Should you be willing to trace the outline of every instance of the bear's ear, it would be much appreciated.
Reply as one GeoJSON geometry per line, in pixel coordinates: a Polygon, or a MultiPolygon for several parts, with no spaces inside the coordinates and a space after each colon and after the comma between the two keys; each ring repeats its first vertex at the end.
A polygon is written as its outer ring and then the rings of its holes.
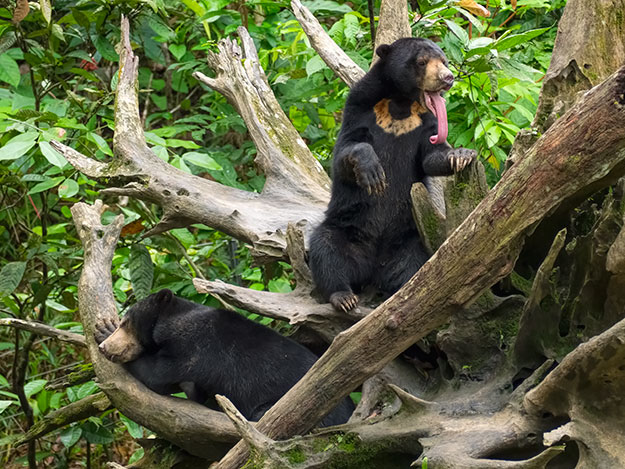
{"type": "Polygon", "coordinates": [[[382,58],[386,57],[389,53],[391,49],[391,45],[384,44],[379,46],[376,50],[377,55],[381,58],[382,58]]]}
{"type": "Polygon", "coordinates": [[[155,294],[155,300],[159,303],[164,303],[162,304],[168,303],[173,299],[174,295],[172,291],[168,289],[163,289],[156,293],[155,294]]]}

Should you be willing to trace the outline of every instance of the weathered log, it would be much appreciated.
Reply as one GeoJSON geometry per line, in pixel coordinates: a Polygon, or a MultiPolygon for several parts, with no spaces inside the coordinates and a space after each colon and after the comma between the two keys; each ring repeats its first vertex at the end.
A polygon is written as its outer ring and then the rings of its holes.
{"type": "Polygon", "coordinates": [[[583,468],[600,467],[625,467],[625,433],[613,429],[622,429],[625,418],[625,319],[583,344],[567,355],[557,367],[535,388],[526,394],[524,402],[526,410],[535,415],[542,415],[547,412],[557,416],[567,417],[570,421],[545,436],[547,445],[555,441],[572,439],[578,443],[580,454],[580,460],[577,467],[583,468]]]}
{"type": "MultiPolygon", "coordinates": [[[[283,438],[308,430],[343,397],[355,387],[380,369],[400,352],[442,323],[458,308],[471,302],[484,290],[511,271],[525,236],[532,226],[565,200],[591,193],[614,182],[625,173],[625,97],[625,66],[603,83],[586,94],[581,101],[551,127],[517,164],[513,167],[416,275],[393,296],[372,313],[336,338],[328,350],[301,381],[264,415],[258,424],[257,429],[271,438],[283,438]]],[[[247,453],[239,443],[219,464],[219,469],[236,468],[245,461],[247,453]]]]}
{"type": "Polygon", "coordinates": [[[83,244],[85,260],[78,287],[79,307],[89,353],[92,359],[100,387],[114,406],[131,419],[150,429],[193,454],[207,458],[217,458],[238,438],[234,428],[223,414],[189,401],[155,394],[135,379],[120,365],[110,362],[99,351],[94,336],[95,324],[102,321],[119,322],[112,289],[111,263],[124,217],[118,216],[109,225],[103,225],[100,218],[105,207],[100,200],[93,205],[78,203],[71,209],[78,234],[83,244]]]}

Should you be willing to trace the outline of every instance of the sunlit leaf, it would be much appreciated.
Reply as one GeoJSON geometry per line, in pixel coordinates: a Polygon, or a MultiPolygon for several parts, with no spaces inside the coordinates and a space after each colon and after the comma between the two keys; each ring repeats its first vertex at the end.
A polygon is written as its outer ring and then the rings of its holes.
{"type": "Polygon", "coordinates": [[[212,157],[205,153],[193,152],[188,152],[181,156],[186,161],[200,167],[211,170],[217,171],[221,171],[222,168],[212,157]]]}
{"type": "Polygon", "coordinates": [[[24,385],[24,393],[27,398],[32,396],[42,390],[47,382],[47,380],[43,379],[34,380],[29,382],[24,385]]]}
{"type": "Polygon", "coordinates": [[[62,155],[51,146],[49,142],[44,141],[40,141],[39,144],[40,149],[45,158],[53,165],[62,168],[67,164],[67,161],[63,155],[62,155]]]}
{"type": "Polygon", "coordinates": [[[4,146],[0,148],[0,160],[13,160],[19,158],[34,146],[39,134],[36,132],[31,131],[16,136],[9,140],[4,146]]]}
{"type": "Polygon", "coordinates": [[[52,14],[50,0],[40,0],[40,7],[42,15],[47,24],[50,24],[51,20],[51,16],[52,14]]]}

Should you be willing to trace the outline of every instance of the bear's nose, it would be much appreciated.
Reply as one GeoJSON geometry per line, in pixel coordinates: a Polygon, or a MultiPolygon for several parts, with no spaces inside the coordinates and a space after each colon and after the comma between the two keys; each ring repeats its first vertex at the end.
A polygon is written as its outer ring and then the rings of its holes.
{"type": "Polygon", "coordinates": [[[444,83],[451,86],[452,85],[454,81],[454,77],[450,70],[449,72],[449,70],[442,72],[440,78],[444,83]]]}

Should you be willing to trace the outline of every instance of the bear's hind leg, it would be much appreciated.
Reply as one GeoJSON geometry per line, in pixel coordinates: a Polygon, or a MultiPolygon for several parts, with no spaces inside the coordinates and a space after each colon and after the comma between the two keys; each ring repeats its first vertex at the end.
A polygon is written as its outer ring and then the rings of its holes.
{"type": "Polygon", "coordinates": [[[337,310],[348,311],[357,306],[358,298],[351,288],[369,282],[373,272],[372,253],[367,253],[365,246],[360,246],[349,240],[345,233],[337,229],[333,229],[322,224],[315,231],[312,236],[309,253],[309,264],[316,284],[320,292],[337,310]]]}
{"type": "Polygon", "coordinates": [[[389,296],[393,294],[403,286],[423,265],[429,258],[416,230],[401,237],[401,241],[387,245],[379,255],[380,264],[377,276],[377,285],[384,294],[389,296]]]}

